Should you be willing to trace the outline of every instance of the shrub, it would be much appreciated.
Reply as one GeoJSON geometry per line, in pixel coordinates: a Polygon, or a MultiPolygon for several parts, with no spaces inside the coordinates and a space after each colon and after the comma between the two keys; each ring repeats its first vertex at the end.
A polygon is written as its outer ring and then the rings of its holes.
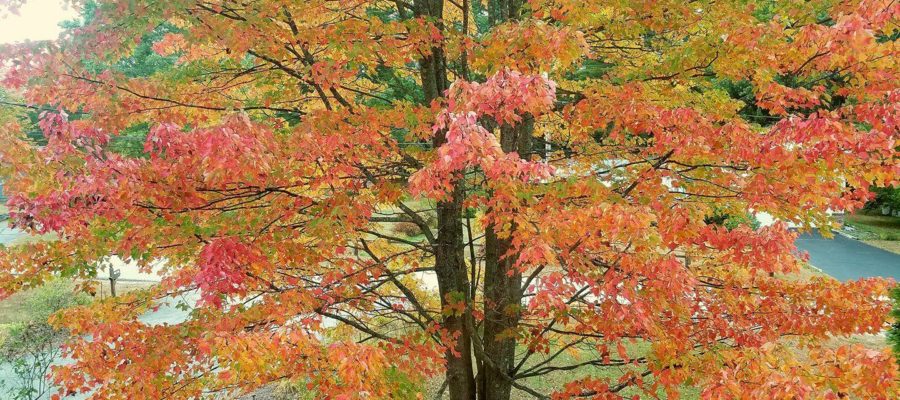
{"type": "Polygon", "coordinates": [[[734,229],[741,225],[745,225],[754,230],[759,229],[760,223],[753,214],[749,213],[739,214],[728,214],[715,209],[713,214],[706,217],[704,221],[708,224],[712,224],[724,226],[729,230],[734,229]]]}
{"type": "Polygon", "coordinates": [[[891,343],[895,357],[900,365],[900,286],[896,286],[891,292],[890,295],[893,302],[893,308],[890,314],[893,321],[890,329],[887,334],[887,339],[889,343],[891,343]]]}
{"type": "Polygon", "coordinates": [[[47,378],[51,366],[61,357],[60,345],[69,334],[65,331],[53,329],[47,321],[53,313],[73,306],[87,303],[89,298],[83,294],[74,294],[72,283],[56,279],[30,292],[23,303],[23,312],[29,317],[24,321],[10,326],[0,347],[0,362],[11,367],[13,378],[10,382],[2,381],[0,385],[11,400],[33,400],[43,398],[53,386],[47,378]]]}
{"type": "Polygon", "coordinates": [[[900,187],[886,187],[884,188],[875,188],[874,191],[877,197],[868,205],[872,207],[877,208],[886,205],[894,209],[900,209],[900,187]]]}
{"type": "Polygon", "coordinates": [[[422,233],[421,229],[415,223],[409,222],[399,222],[394,225],[393,230],[395,233],[409,237],[417,236],[422,233]]]}

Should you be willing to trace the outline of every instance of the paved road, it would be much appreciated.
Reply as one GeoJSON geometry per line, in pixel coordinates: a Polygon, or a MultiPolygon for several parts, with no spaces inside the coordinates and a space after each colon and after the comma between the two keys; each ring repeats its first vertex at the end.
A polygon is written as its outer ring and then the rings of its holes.
{"type": "Polygon", "coordinates": [[[4,244],[8,245],[20,238],[25,234],[20,231],[9,228],[7,224],[3,218],[0,218],[0,244],[4,244]]]}
{"type": "Polygon", "coordinates": [[[836,234],[833,239],[826,239],[816,232],[801,235],[796,242],[798,248],[809,253],[811,264],[821,269],[826,273],[842,281],[851,280],[867,277],[891,277],[900,282],[900,255],[870,246],[862,242],[844,237],[836,234]]]}

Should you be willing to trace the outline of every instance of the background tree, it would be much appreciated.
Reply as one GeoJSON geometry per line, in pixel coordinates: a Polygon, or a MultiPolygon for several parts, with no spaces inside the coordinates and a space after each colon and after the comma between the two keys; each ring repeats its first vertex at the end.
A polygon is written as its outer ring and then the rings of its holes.
{"type": "Polygon", "coordinates": [[[893,347],[893,351],[899,363],[900,363],[900,321],[900,296],[900,287],[895,287],[889,292],[894,304],[891,315],[894,318],[894,322],[887,335],[889,341],[893,347]]]}
{"type": "Polygon", "coordinates": [[[38,123],[46,142],[37,146],[12,119],[0,129],[0,170],[7,178],[11,222],[35,233],[57,232],[61,240],[7,249],[2,258],[5,291],[21,290],[54,276],[94,277],[101,259],[115,253],[149,270],[161,259],[161,284],[71,311],[54,322],[76,333],[65,349],[76,362],[54,370],[63,391],[91,392],[99,398],[188,398],[243,391],[284,380],[303,384],[318,396],[337,398],[414,396],[401,382],[441,379],[451,399],[508,399],[513,389],[537,397],[617,398],[628,394],[673,397],[685,386],[697,386],[707,398],[895,397],[897,368],[889,352],[822,345],[831,336],[879,332],[886,326],[888,282],[874,279],[843,283],[821,278],[802,283],[783,279],[801,267],[785,223],[763,228],[715,223],[717,216],[765,211],[784,221],[827,228],[832,222],[825,209],[855,209],[873,197],[868,186],[894,184],[897,176],[897,23],[900,5],[887,1],[618,1],[518,0],[468,1],[107,1],[87,3],[91,16],[53,43],[6,46],[0,53],[10,69],[3,82],[45,109],[38,123]],[[186,322],[152,326],[137,319],[165,299],[187,292],[200,293],[186,322]],[[536,377],[571,371],[571,382],[545,393],[529,385],[536,377]],[[140,151],[116,152],[112,145],[121,136],[144,138],[140,151]],[[128,60],[158,59],[165,67],[132,70],[128,60]],[[611,380],[603,369],[626,371],[611,380]],[[419,228],[399,234],[398,223],[419,228]]]}
{"type": "Polygon", "coordinates": [[[873,188],[876,195],[875,199],[868,205],[871,207],[879,208],[883,206],[887,206],[894,210],[900,209],[900,188],[896,187],[886,187],[882,188],[873,188]]]}

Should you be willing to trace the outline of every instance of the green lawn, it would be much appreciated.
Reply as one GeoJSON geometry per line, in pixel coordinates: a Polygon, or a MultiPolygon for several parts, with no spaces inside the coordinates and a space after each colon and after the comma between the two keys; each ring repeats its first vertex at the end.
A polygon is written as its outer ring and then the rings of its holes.
{"type": "MultiPolygon", "coordinates": [[[[4,299],[0,300],[0,338],[2,338],[9,327],[17,323],[21,323],[29,321],[33,319],[33,305],[29,305],[35,301],[36,296],[46,296],[47,289],[43,287],[27,290],[15,293],[4,299]]],[[[149,283],[141,282],[117,282],[117,288],[119,293],[126,293],[130,291],[146,288],[149,283]]],[[[98,299],[103,289],[108,297],[108,283],[105,281],[97,281],[92,284],[94,291],[98,295],[92,296],[84,295],[86,300],[90,301],[98,299]]],[[[75,281],[66,280],[66,283],[60,285],[54,290],[63,290],[72,295],[76,295],[75,286],[75,281]]]]}
{"type": "MultiPolygon", "coordinates": [[[[565,384],[582,377],[608,378],[613,383],[626,372],[630,370],[641,371],[641,367],[627,366],[621,367],[584,367],[569,371],[559,371],[538,377],[522,380],[523,384],[539,392],[547,394],[562,389],[565,384]]],[[[836,337],[826,341],[825,345],[831,347],[846,345],[859,344],[874,349],[881,349],[887,346],[884,336],[879,335],[856,335],[849,337],[836,337]]],[[[600,358],[595,349],[586,348],[574,353],[563,353],[553,364],[572,364],[600,358]]],[[[811,266],[807,265],[798,272],[781,277],[793,281],[805,281],[815,277],[822,277],[827,275],[811,266]]],[[[650,348],[649,343],[645,342],[630,343],[624,342],[629,357],[634,358],[646,355],[650,348]]],[[[681,386],[680,399],[695,400],[700,398],[700,389],[687,385],[681,386]]],[[[665,393],[660,392],[657,397],[650,397],[633,388],[629,388],[620,393],[625,398],[636,396],[640,399],[648,399],[653,398],[666,399],[665,393]]],[[[444,379],[439,378],[429,383],[426,388],[427,398],[433,398],[444,379]]],[[[534,398],[524,391],[513,389],[512,400],[524,400],[534,398]]],[[[533,356],[528,364],[532,365],[541,361],[543,357],[533,356]]],[[[786,338],[788,344],[792,345],[791,341],[786,338]]],[[[445,393],[443,399],[449,398],[445,393]]],[[[610,349],[614,354],[616,350],[610,349]]]]}
{"type": "Polygon", "coordinates": [[[862,240],[877,240],[900,241],[900,218],[896,217],[871,214],[866,214],[859,213],[847,216],[845,224],[853,228],[852,233],[862,240]]]}
{"type": "Polygon", "coordinates": [[[31,296],[33,295],[33,289],[32,291],[28,291],[16,293],[1,301],[0,302],[0,327],[29,320],[30,318],[26,309],[26,304],[31,296]]]}
{"type": "MultiPolygon", "coordinates": [[[[641,372],[643,365],[636,366],[628,365],[620,367],[595,367],[587,366],[568,371],[558,371],[531,378],[523,379],[520,383],[540,393],[549,394],[563,389],[565,384],[581,378],[591,377],[601,379],[606,378],[614,385],[623,374],[629,371],[641,372]]],[[[563,353],[554,360],[553,365],[576,364],[590,360],[602,359],[596,349],[582,348],[576,351],[563,353]]],[[[629,357],[639,358],[646,355],[651,348],[648,342],[639,342],[631,343],[625,340],[624,344],[629,357]]],[[[679,399],[690,400],[699,399],[700,393],[699,389],[692,387],[682,386],[679,399]]],[[[428,383],[425,389],[426,398],[434,398],[444,378],[440,377],[428,383]]],[[[511,400],[530,400],[534,398],[531,394],[513,387],[511,400]]],[[[627,398],[634,396],[640,396],[637,398],[649,398],[639,390],[632,388],[627,388],[619,394],[627,398]]],[[[534,355],[522,370],[527,370],[527,366],[537,364],[544,360],[544,356],[534,355]]],[[[661,390],[657,397],[652,398],[664,399],[668,398],[661,390]]],[[[448,395],[445,390],[441,399],[449,399],[448,395]]],[[[615,348],[609,350],[615,354],[615,348]]],[[[554,346],[553,354],[558,347],[554,346]]],[[[616,354],[612,358],[619,358],[616,354]]],[[[649,383],[650,378],[645,378],[649,383]]]]}
{"type": "MultiPolygon", "coordinates": [[[[525,379],[522,383],[542,393],[551,393],[562,389],[564,385],[579,378],[592,377],[601,379],[606,378],[614,385],[621,376],[630,371],[639,373],[644,370],[643,365],[628,365],[620,367],[585,367],[570,371],[559,371],[533,378],[525,379]]],[[[581,349],[575,353],[564,353],[556,360],[555,364],[574,364],[591,360],[602,359],[595,349],[581,349]]],[[[640,341],[633,343],[625,340],[624,344],[629,357],[636,358],[646,356],[650,350],[649,342],[640,341]]],[[[680,399],[691,400],[698,399],[700,395],[700,389],[683,385],[680,392],[680,399]]],[[[641,398],[649,398],[638,389],[630,387],[618,393],[626,398],[637,396],[641,398]]],[[[522,400],[534,398],[521,390],[514,389],[512,398],[516,400],[522,400]]],[[[658,395],[660,399],[667,399],[666,395],[661,389],[658,395]]],[[[615,348],[610,348],[614,358],[618,358],[615,348]]],[[[536,356],[534,361],[528,364],[540,362],[541,358],[536,356]]],[[[647,382],[653,379],[648,377],[647,382]]]]}
{"type": "MultiPolygon", "coordinates": [[[[608,378],[612,383],[629,370],[637,371],[641,368],[631,366],[597,368],[593,367],[583,367],[570,371],[559,371],[533,378],[525,379],[522,383],[542,393],[551,393],[562,388],[564,384],[583,377],[608,378]]],[[[872,215],[858,214],[847,216],[847,225],[853,226],[857,235],[862,239],[885,240],[900,240],[900,218],[872,215]]],[[[29,318],[25,305],[35,291],[27,291],[12,296],[0,302],[0,342],[6,327],[29,318]]],[[[586,348],[562,354],[553,364],[575,364],[588,360],[600,358],[595,349],[586,348]]],[[[835,338],[830,343],[835,345],[859,343],[871,348],[880,348],[886,345],[883,337],[870,335],[847,338],[835,338]]],[[[649,349],[649,344],[645,342],[625,343],[629,356],[635,358],[646,355],[649,349]]],[[[396,224],[386,224],[388,233],[416,241],[424,240],[421,233],[406,232],[402,229],[397,229],[396,224]]],[[[805,268],[799,272],[785,277],[786,279],[803,281],[813,276],[823,275],[820,271],[810,268],[805,268]]],[[[683,386],[680,398],[690,400],[698,399],[700,395],[699,389],[693,387],[683,386]]],[[[427,383],[425,390],[429,394],[429,398],[433,398],[442,379],[427,383]]],[[[518,400],[531,399],[532,396],[515,388],[511,399],[518,400]]],[[[620,393],[627,397],[638,395],[644,398],[639,391],[630,388],[620,393]]],[[[528,364],[533,365],[540,362],[544,357],[534,355],[528,364]]],[[[0,203],[0,214],[5,214],[8,208],[0,203]]],[[[416,203],[413,208],[427,208],[427,204],[416,203]]],[[[665,393],[660,393],[658,398],[665,399],[665,393]]]]}

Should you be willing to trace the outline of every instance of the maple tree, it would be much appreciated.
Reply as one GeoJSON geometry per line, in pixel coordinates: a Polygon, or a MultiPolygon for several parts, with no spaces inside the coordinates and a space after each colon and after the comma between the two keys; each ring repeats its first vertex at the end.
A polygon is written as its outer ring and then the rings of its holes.
{"type": "Polygon", "coordinates": [[[628,394],[676,398],[683,387],[698,387],[703,398],[895,398],[899,371],[889,351],[825,344],[830,337],[882,331],[890,308],[887,280],[786,279],[801,268],[786,222],[826,228],[833,224],[826,209],[853,210],[874,197],[868,187],[897,184],[900,97],[897,38],[900,4],[886,0],[827,1],[676,1],[472,0],[89,1],[90,20],[71,28],[57,41],[3,46],[0,55],[8,70],[2,83],[42,109],[39,124],[45,144],[26,139],[19,121],[6,115],[0,129],[0,161],[12,224],[34,233],[56,233],[60,239],[6,248],[0,258],[4,294],[35,286],[54,276],[91,278],[104,258],[114,254],[162,277],[154,287],[66,311],[52,321],[75,334],[63,348],[73,362],[53,369],[62,394],[81,392],[100,398],[191,398],[248,391],[278,381],[291,381],[326,399],[410,397],[400,381],[438,380],[451,399],[508,399],[514,389],[535,397],[618,399],[628,394]],[[187,320],[167,325],[142,322],[161,299],[198,292],[187,320]],[[717,224],[717,217],[750,212],[767,212],[783,222],[754,230],[748,223],[717,224]],[[534,377],[571,372],[569,383],[545,392],[532,387],[534,377]],[[116,152],[109,145],[124,133],[143,138],[142,152],[116,152]],[[134,60],[150,57],[161,67],[134,68],[134,60]],[[399,223],[417,227],[416,235],[391,232],[399,223]],[[622,371],[615,379],[601,373],[605,368],[622,371]]]}

